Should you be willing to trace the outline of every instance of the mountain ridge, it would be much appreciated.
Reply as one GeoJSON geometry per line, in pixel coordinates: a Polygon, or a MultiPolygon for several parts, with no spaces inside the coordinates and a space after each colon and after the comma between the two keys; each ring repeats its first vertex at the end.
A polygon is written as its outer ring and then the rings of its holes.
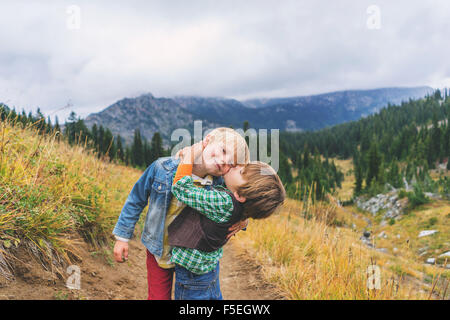
{"type": "Polygon", "coordinates": [[[160,132],[165,142],[170,141],[170,135],[176,128],[185,128],[192,132],[194,120],[202,120],[203,130],[221,126],[240,128],[245,120],[249,121],[252,128],[259,129],[279,129],[283,131],[294,131],[315,130],[344,122],[356,120],[375,112],[390,104],[398,104],[409,99],[415,99],[423,97],[433,91],[432,87],[422,86],[418,87],[393,87],[363,90],[349,90],[337,91],[313,95],[275,98],[259,98],[240,101],[236,99],[221,97],[209,97],[182,95],[167,97],[155,97],[150,92],[134,98],[123,98],[97,113],[90,114],[84,119],[87,126],[91,128],[94,123],[109,128],[114,135],[120,134],[127,144],[131,142],[135,129],[139,129],[142,135],[149,141],[155,132],[160,132]]]}

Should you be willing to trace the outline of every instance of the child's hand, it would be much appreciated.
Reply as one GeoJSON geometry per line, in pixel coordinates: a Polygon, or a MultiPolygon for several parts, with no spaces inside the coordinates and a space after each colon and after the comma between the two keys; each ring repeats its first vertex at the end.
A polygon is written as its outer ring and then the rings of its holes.
{"type": "Polygon", "coordinates": [[[113,253],[114,253],[114,257],[117,262],[124,262],[128,260],[128,253],[129,249],[128,242],[120,241],[121,240],[116,240],[113,253]]]}
{"type": "Polygon", "coordinates": [[[227,236],[227,240],[228,239],[235,235],[236,233],[245,228],[248,226],[248,219],[245,220],[241,221],[240,221],[235,224],[228,229],[229,233],[227,236]]]}
{"type": "Polygon", "coordinates": [[[193,146],[186,147],[179,151],[177,154],[180,158],[182,163],[188,164],[192,164],[197,163],[198,159],[200,159],[201,156],[204,148],[203,147],[203,142],[199,142],[192,145],[193,146]]]}

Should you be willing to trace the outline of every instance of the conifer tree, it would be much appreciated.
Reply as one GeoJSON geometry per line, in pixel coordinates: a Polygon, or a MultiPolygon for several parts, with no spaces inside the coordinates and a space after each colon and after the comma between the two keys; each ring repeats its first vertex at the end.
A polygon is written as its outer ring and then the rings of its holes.
{"type": "Polygon", "coordinates": [[[150,149],[151,153],[151,159],[150,163],[151,163],[164,155],[164,152],[162,140],[161,136],[159,132],[155,132],[152,138],[151,143],[150,149]]]}
{"type": "Polygon", "coordinates": [[[121,160],[122,161],[124,161],[124,151],[122,143],[122,139],[120,135],[120,133],[117,137],[117,158],[121,160]]]}
{"type": "Polygon", "coordinates": [[[140,167],[144,165],[144,159],[143,144],[139,128],[134,131],[134,136],[133,143],[131,147],[131,163],[136,166],[140,167]]]}
{"type": "Polygon", "coordinates": [[[376,143],[374,140],[371,144],[368,155],[368,171],[366,181],[366,186],[370,186],[372,182],[372,180],[377,179],[379,175],[379,171],[381,163],[381,159],[378,152],[378,148],[376,143]]]}

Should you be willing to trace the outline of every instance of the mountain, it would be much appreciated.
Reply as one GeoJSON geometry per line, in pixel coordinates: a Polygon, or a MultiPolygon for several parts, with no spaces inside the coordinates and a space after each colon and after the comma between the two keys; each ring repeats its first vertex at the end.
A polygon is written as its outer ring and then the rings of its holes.
{"type": "MultiPolygon", "coordinates": [[[[160,132],[166,141],[169,141],[171,132],[177,128],[186,128],[190,130],[193,128],[193,121],[197,119],[192,112],[181,106],[172,99],[166,98],[156,98],[151,94],[145,94],[135,98],[125,98],[120,100],[98,113],[91,114],[84,120],[86,125],[91,128],[94,123],[104,127],[108,127],[115,136],[119,134],[123,137],[126,143],[130,143],[132,141],[135,129],[140,129],[141,135],[150,140],[155,132],[160,132]]],[[[207,127],[214,127],[221,126],[219,122],[210,124],[207,120],[203,125],[207,127]]]]}
{"type": "Polygon", "coordinates": [[[276,126],[288,131],[293,131],[314,130],[341,123],[356,120],[378,111],[389,104],[399,104],[403,101],[407,101],[413,99],[421,98],[433,92],[433,89],[429,87],[415,87],[413,88],[384,88],[369,90],[347,90],[308,96],[280,98],[266,99],[255,99],[243,101],[243,104],[254,111],[258,118],[264,119],[264,124],[269,127],[276,126]]]}
{"type": "Polygon", "coordinates": [[[369,90],[347,90],[308,96],[277,98],[253,99],[242,101],[219,97],[181,96],[176,96],[168,98],[157,98],[150,94],[145,94],[135,98],[125,98],[115,103],[98,113],[90,114],[85,120],[86,125],[90,127],[95,123],[109,128],[114,135],[120,134],[127,142],[131,142],[135,128],[140,130],[142,135],[149,140],[156,131],[160,132],[165,141],[169,141],[171,133],[178,128],[184,128],[192,130],[194,120],[203,120],[202,124],[203,130],[221,126],[232,126],[236,128],[241,128],[244,121],[248,120],[253,128],[258,129],[262,128],[271,129],[275,128],[286,131],[293,131],[314,130],[349,121],[356,120],[373,113],[390,104],[398,104],[409,99],[418,99],[434,91],[429,87],[414,87],[412,88],[385,88],[369,90]]]}

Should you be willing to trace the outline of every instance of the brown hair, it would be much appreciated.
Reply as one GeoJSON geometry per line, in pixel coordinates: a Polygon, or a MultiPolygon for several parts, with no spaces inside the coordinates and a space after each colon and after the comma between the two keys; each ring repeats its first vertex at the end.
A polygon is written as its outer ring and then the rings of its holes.
{"type": "Polygon", "coordinates": [[[279,177],[271,166],[262,162],[254,161],[245,166],[242,173],[243,177],[246,181],[243,185],[239,186],[237,192],[239,196],[247,198],[243,204],[244,208],[244,219],[248,218],[259,219],[267,218],[277,210],[284,202],[286,195],[284,187],[279,177]]]}

